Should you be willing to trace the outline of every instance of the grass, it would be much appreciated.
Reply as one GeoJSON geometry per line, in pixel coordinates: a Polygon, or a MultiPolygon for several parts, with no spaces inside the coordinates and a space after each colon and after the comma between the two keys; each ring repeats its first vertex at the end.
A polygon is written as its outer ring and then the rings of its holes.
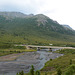
{"type": "MultiPolygon", "coordinates": [[[[64,73],[66,70],[70,66],[70,60],[72,60],[72,64],[75,64],[75,50],[74,49],[63,49],[63,50],[59,50],[55,52],[65,54],[65,55],[52,60],[52,61],[49,61],[45,63],[45,66],[41,69],[41,73],[43,72],[45,72],[45,71],[48,72],[48,74],[50,74],[50,75],[56,75],[56,70],[57,70],[57,68],[59,68],[60,67],[61,70],[62,70],[62,75],[64,75],[64,73]],[[49,73],[49,72],[51,72],[49,73]],[[51,74],[50,73],[51,73],[51,74]]],[[[43,75],[42,73],[41,75],[43,75]]]]}
{"type": "Polygon", "coordinates": [[[24,49],[14,49],[10,48],[12,49],[0,49],[0,56],[2,56],[12,54],[25,52],[32,52],[37,50],[31,49],[30,50],[24,49]]]}
{"type": "Polygon", "coordinates": [[[73,49],[63,49],[55,51],[56,53],[67,54],[75,54],[75,50],[73,49]]]}
{"type": "Polygon", "coordinates": [[[0,61],[11,61],[15,60],[20,56],[24,54],[23,52],[32,52],[37,50],[32,49],[34,50],[30,49],[31,50],[23,49],[0,49],[0,61]]]}

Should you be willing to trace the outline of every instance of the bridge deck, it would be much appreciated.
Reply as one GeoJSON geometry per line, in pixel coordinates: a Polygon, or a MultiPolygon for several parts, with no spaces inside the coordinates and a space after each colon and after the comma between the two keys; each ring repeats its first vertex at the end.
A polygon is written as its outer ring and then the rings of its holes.
{"type": "Polygon", "coordinates": [[[14,45],[17,46],[23,46],[35,48],[54,48],[59,49],[57,48],[64,49],[75,49],[75,47],[64,47],[52,46],[42,46],[30,45],[14,45]]]}
{"type": "Polygon", "coordinates": [[[51,46],[40,46],[30,45],[26,45],[26,46],[38,48],[38,47],[41,48],[55,48],[66,49],[75,49],[74,47],[63,47],[51,46]]]}

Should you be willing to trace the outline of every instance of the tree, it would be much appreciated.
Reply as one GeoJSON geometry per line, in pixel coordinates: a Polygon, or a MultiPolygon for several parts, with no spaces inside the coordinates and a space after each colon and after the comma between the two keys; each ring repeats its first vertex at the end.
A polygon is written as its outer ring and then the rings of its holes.
{"type": "Polygon", "coordinates": [[[46,75],[47,75],[46,71],[45,74],[46,75]]]}
{"type": "Polygon", "coordinates": [[[16,74],[17,75],[24,75],[24,71],[22,71],[16,74]]]}
{"type": "Polygon", "coordinates": [[[30,75],[34,75],[34,66],[32,64],[30,71],[30,75]]]}
{"type": "Polygon", "coordinates": [[[75,75],[75,64],[71,64],[73,65],[70,65],[65,73],[65,75],[75,75]]]}
{"type": "Polygon", "coordinates": [[[52,61],[52,59],[49,60],[52,61]]]}
{"type": "Polygon", "coordinates": [[[40,71],[37,70],[35,74],[36,75],[40,75],[40,71]]]}
{"type": "Polygon", "coordinates": [[[24,75],[24,70],[23,72],[22,70],[20,75],[24,75]]]}
{"type": "Polygon", "coordinates": [[[57,70],[57,75],[61,75],[62,73],[61,69],[59,67],[57,70]]]}
{"type": "Polygon", "coordinates": [[[18,73],[15,75],[20,75],[18,73]]]}
{"type": "Polygon", "coordinates": [[[70,65],[72,65],[72,59],[70,59],[70,65]]]}

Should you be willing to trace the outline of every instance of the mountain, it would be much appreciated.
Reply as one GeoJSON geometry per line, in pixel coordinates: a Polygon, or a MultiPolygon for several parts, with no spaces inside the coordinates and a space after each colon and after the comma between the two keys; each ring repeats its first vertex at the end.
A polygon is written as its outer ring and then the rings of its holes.
{"type": "Polygon", "coordinates": [[[53,43],[53,45],[70,44],[68,45],[73,44],[75,45],[75,38],[74,40],[75,36],[75,31],[68,29],[67,29],[61,25],[56,21],[53,20],[46,16],[42,14],[33,15],[33,14],[28,15],[18,12],[0,12],[0,43],[5,43],[20,44],[32,44],[45,45],[49,45],[49,43],[53,43]],[[5,15],[5,13],[7,14],[9,15],[5,15]],[[10,15],[11,14],[13,15],[10,15]]]}
{"type": "Polygon", "coordinates": [[[6,18],[24,18],[33,16],[33,14],[27,15],[20,12],[0,12],[0,15],[6,18]]]}
{"type": "Polygon", "coordinates": [[[63,25],[64,27],[68,29],[73,30],[69,25],[63,25]]]}

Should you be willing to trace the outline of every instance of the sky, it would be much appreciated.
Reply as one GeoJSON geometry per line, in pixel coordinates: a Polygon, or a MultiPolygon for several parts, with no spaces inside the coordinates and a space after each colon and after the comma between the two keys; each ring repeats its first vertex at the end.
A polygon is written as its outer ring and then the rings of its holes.
{"type": "Polygon", "coordinates": [[[17,12],[21,12],[25,14],[35,14],[33,15],[39,14],[43,14],[54,20],[55,20],[59,23],[62,24],[66,24],[70,26],[75,30],[75,0],[0,0],[0,11],[8,11],[13,12],[13,11],[17,12]]]}

